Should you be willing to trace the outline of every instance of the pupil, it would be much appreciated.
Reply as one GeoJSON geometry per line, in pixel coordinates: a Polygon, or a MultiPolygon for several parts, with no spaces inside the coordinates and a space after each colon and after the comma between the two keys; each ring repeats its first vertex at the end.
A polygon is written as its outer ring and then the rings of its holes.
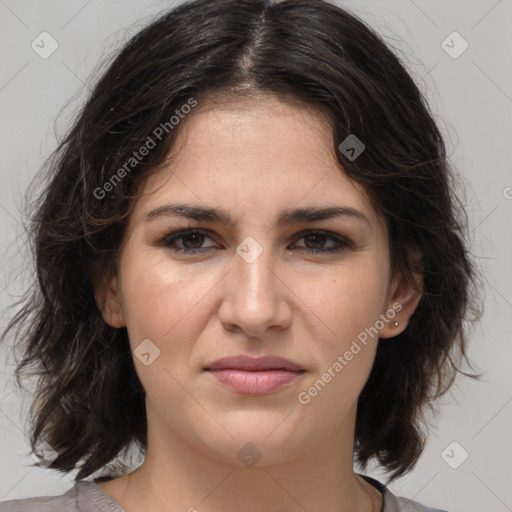
{"type": "Polygon", "coordinates": [[[190,248],[195,249],[193,248],[198,248],[202,245],[202,241],[203,241],[201,237],[204,237],[204,235],[196,233],[192,233],[194,234],[189,234],[184,236],[183,239],[183,243],[186,248],[190,248]],[[189,240],[195,237],[196,237],[196,243],[197,241],[197,237],[199,237],[199,244],[195,247],[193,241],[192,243],[193,247],[189,247],[190,244],[186,244],[187,240],[189,240]]]}
{"type": "MultiPolygon", "coordinates": [[[[186,248],[200,248],[204,239],[204,235],[196,233],[191,234],[183,236],[183,243],[186,248]],[[188,243],[192,240],[192,244],[188,243]],[[192,247],[189,246],[192,245],[192,247]]],[[[308,247],[319,248],[317,247],[322,246],[325,240],[325,235],[312,234],[305,237],[306,245],[308,247]],[[312,241],[312,244],[308,243],[312,241]]]]}
{"type": "Polygon", "coordinates": [[[317,248],[319,244],[319,246],[323,245],[324,239],[325,239],[325,235],[311,234],[313,235],[309,235],[305,238],[306,246],[310,247],[309,246],[307,242],[312,239],[313,241],[314,248],[317,248]],[[316,244],[315,242],[316,239],[316,244]]]}

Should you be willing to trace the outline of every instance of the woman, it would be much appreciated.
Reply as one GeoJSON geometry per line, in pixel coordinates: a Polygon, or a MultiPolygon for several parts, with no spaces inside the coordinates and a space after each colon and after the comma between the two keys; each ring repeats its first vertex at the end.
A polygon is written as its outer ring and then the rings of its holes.
{"type": "Polygon", "coordinates": [[[363,469],[374,458],[390,473],[390,481],[412,470],[425,444],[423,410],[449,388],[466,353],[467,337],[463,322],[474,305],[472,290],[476,272],[469,256],[443,140],[421,93],[398,59],[366,24],[335,5],[318,1],[194,0],[168,11],[130,40],[107,69],[48,165],[48,186],[40,197],[32,228],[37,261],[37,287],[9,326],[26,345],[16,374],[32,366],[40,369],[31,441],[47,467],[66,472],[79,468],[75,485],[63,496],[7,501],[0,510],[254,511],[259,510],[405,511],[434,509],[394,495],[384,484],[354,471],[354,457],[363,469]],[[108,464],[135,446],[145,458],[133,472],[110,471],[108,464]]]}

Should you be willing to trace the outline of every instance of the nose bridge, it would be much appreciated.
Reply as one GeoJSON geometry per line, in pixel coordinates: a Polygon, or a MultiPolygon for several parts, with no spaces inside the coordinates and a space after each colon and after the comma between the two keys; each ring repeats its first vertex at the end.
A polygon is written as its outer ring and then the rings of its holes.
{"type": "Polygon", "coordinates": [[[282,295],[283,291],[282,284],[276,275],[275,256],[272,251],[269,239],[258,241],[254,238],[249,236],[240,243],[234,256],[234,267],[230,273],[229,282],[224,299],[227,304],[221,309],[224,313],[221,320],[231,325],[235,324],[249,334],[256,336],[261,334],[271,325],[282,325],[289,321],[289,317],[286,313],[285,297],[282,295]]]}
{"type": "Polygon", "coordinates": [[[269,239],[257,241],[254,237],[249,236],[236,248],[237,256],[235,266],[236,287],[241,290],[241,296],[246,298],[249,303],[254,302],[258,302],[258,308],[264,305],[263,302],[268,302],[273,300],[272,282],[274,275],[270,270],[275,265],[273,264],[274,256],[271,249],[269,239]]]}

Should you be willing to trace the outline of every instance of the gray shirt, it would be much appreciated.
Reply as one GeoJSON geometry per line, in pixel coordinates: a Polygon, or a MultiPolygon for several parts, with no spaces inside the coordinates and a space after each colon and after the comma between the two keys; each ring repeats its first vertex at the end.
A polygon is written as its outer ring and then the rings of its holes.
{"type": "MultiPolygon", "coordinates": [[[[34,497],[0,502],[0,512],[126,512],[123,508],[111,497],[102,490],[96,483],[83,480],[77,482],[64,494],[57,496],[34,497]]],[[[444,510],[431,508],[406,498],[395,496],[387,487],[376,480],[364,475],[359,475],[380,491],[383,496],[383,507],[381,512],[448,512],[444,510]]]]}

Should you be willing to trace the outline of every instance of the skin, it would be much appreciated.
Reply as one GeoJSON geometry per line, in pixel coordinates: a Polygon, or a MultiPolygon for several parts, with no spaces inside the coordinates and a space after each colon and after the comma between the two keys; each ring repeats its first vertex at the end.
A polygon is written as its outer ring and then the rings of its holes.
{"type": "Polygon", "coordinates": [[[239,511],[381,511],[382,495],[353,472],[353,447],[357,399],[369,375],[379,338],[370,336],[367,344],[308,404],[302,405],[296,396],[309,389],[365,329],[372,325],[395,304],[403,308],[380,331],[381,343],[404,330],[421,297],[401,278],[391,276],[387,232],[363,188],[343,173],[333,155],[331,129],[320,113],[303,105],[269,96],[254,98],[199,106],[181,124],[173,161],[144,182],[141,195],[134,204],[119,255],[117,273],[97,289],[97,300],[106,322],[115,327],[127,327],[132,350],[149,338],[161,354],[147,366],[134,356],[136,369],[147,394],[148,446],[144,463],[135,472],[98,485],[129,512],[176,511],[222,512],[239,511]],[[283,388],[262,396],[242,395],[227,389],[202,369],[220,357],[241,353],[253,355],[276,354],[298,362],[306,372],[283,388]],[[275,221],[282,209],[326,205],[351,206],[365,215],[369,223],[346,216],[321,221],[278,226],[275,221]],[[179,202],[227,209],[235,223],[231,229],[216,221],[198,221],[165,215],[145,222],[146,213],[167,203],[179,202]],[[201,254],[184,255],[159,242],[168,234],[188,228],[202,229],[208,236],[176,240],[174,247],[209,248],[201,254]],[[338,247],[335,240],[295,236],[302,230],[325,230],[350,242],[344,251],[308,254],[303,250],[338,247]],[[235,250],[248,235],[255,239],[263,251],[249,264],[235,250]],[[252,468],[243,465],[236,453],[250,441],[263,456],[252,468]]]}

